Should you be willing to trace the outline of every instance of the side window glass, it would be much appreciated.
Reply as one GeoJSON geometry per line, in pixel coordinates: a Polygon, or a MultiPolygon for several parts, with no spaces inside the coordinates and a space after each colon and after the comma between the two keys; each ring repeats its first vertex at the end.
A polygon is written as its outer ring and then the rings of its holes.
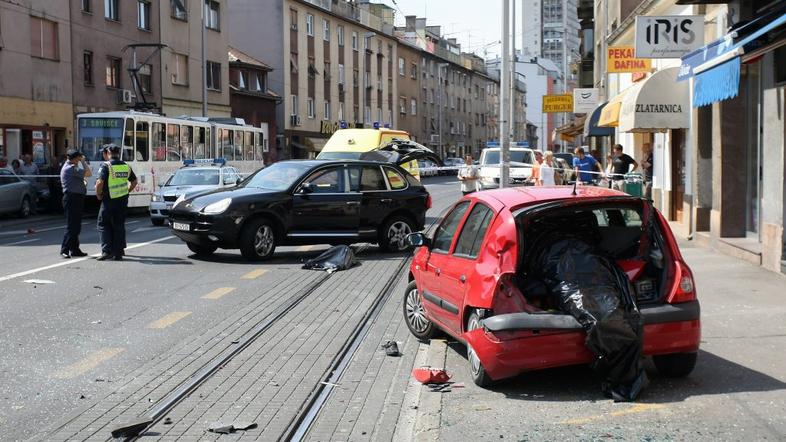
{"type": "Polygon", "coordinates": [[[343,168],[330,168],[330,169],[318,171],[311,175],[306,181],[314,185],[315,186],[314,193],[344,193],[344,177],[343,168]]]}
{"type": "Polygon", "coordinates": [[[379,167],[363,167],[360,185],[360,191],[379,191],[388,190],[383,176],[379,167]]]}
{"type": "Polygon", "coordinates": [[[124,136],[122,154],[121,159],[124,161],[134,161],[134,150],[135,152],[134,141],[135,129],[134,120],[129,118],[130,119],[126,119],[125,126],[125,132],[124,136]]]}
{"type": "Polygon", "coordinates": [[[460,222],[464,215],[469,205],[469,201],[463,201],[454,208],[443,220],[435,232],[432,249],[434,251],[441,251],[446,253],[449,251],[452,240],[460,222]]]}
{"type": "Polygon", "coordinates": [[[148,161],[149,157],[149,123],[140,121],[136,123],[136,161],[148,161]]]}
{"type": "Polygon", "coordinates": [[[493,214],[489,208],[481,204],[475,204],[467,219],[458,238],[454,253],[457,255],[462,255],[473,259],[477,257],[485,234],[493,214]]]}
{"type": "Polygon", "coordinates": [[[359,167],[349,167],[348,170],[349,173],[350,189],[351,192],[359,192],[360,190],[361,173],[362,169],[359,167]]]}
{"type": "Polygon", "coordinates": [[[394,170],[389,168],[385,168],[385,172],[389,183],[392,190],[400,190],[406,188],[407,184],[405,179],[398,172],[394,170]]]}

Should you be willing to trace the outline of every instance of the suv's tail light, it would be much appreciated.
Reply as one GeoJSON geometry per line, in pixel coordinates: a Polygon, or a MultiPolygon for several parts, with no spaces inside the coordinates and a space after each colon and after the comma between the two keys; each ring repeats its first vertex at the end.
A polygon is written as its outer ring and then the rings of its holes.
{"type": "Polygon", "coordinates": [[[692,301],[696,299],[695,287],[692,274],[688,267],[683,263],[679,261],[675,263],[675,272],[671,290],[667,300],[668,303],[679,303],[692,301]]]}
{"type": "Polygon", "coordinates": [[[427,210],[432,208],[432,198],[430,194],[427,194],[426,203],[426,208],[427,210]]]}

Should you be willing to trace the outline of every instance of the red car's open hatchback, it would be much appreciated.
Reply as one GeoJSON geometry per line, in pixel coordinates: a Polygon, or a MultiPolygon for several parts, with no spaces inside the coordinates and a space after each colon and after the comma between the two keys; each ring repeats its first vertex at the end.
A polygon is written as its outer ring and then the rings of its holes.
{"type": "Polygon", "coordinates": [[[599,187],[579,187],[574,196],[572,187],[521,187],[475,193],[460,199],[444,217],[430,239],[421,234],[410,235],[411,245],[419,245],[410,268],[410,283],[405,293],[403,312],[410,331],[421,340],[431,338],[437,327],[467,345],[469,367],[474,381],[481,386],[531,370],[592,362],[593,356],[585,346],[586,333],[574,317],[542,302],[529,290],[523,266],[528,256],[528,239],[535,235],[539,220],[551,218],[569,222],[573,234],[596,238],[599,249],[619,266],[631,282],[638,309],[643,320],[643,355],[651,355],[660,373],[669,376],[683,376],[691,372],[695,364],[700,340],[700,313],[691,271],[684,261],[666,219],[646,200],[599,187]]]}

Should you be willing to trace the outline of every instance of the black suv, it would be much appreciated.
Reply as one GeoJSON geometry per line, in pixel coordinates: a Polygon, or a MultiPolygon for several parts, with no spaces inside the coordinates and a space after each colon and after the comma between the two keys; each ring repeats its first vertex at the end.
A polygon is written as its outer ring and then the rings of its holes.
{"type": "Polygon", "coordinates": [[[170,213],[170,227],[174,234],[186,242],[190,250],[199,255],[210,255],[218,248],[239,249],[246,259],[259,260],[271,258],[277,245],[332,244],[347,244],[361,242],[377,243],[385,251],[400,251],[407,248],[406,238],[409,233],[424,229],[426,211],[431,205],[430,195],[419,181],[395,164],[373,161],[337,160],[293,160],[276,163],[253,174],[235,187],[211,191],[177,201],[170,213]]]}

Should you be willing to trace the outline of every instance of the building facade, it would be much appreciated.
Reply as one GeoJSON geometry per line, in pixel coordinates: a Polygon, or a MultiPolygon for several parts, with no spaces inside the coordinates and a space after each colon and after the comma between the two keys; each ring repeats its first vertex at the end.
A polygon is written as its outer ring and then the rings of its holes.
{"type": "Polygon", "coordinates": [[[398,114],[396,129],[407,130],[412,139],[421,143],[429,143],[428,137],[423,129],[427,125],[423,121],[426,103],[421,102],[421,74],[420,70],[422,57],[420,49],[403,42],[399,42],[394,77],[396,78],[398,95],[395,110],[398,114]]]}
{"type": "Polygon", "coordinates": [[[52,2],[40,0],[28,0],[16,2],[0,2],[0,154],[11,160],[29,153],[41,169],[57,164],[57,157],[62,154],[73,140],[72,83],[72,53],[70,35],[69,4],[65,2],[52,2]]]}
{"type": "Polygon", "coordinates": [[[278,73],[271,76],[271,89],[285,99],[278,111],[280,146],[285,150],[280,157],[307,158],[316,156],[332,133],[344,122],[351,127],[369,127],[375,122],[397,126],[397,96],[394,64],[397,59],[397,40],[392,36],[393,26],[385,17],[393,17],[385,6],[342,1],[288,0],[261,2],[250,0],[232,1],[230,16],[230,39],[233,46],[255,58],[264,60],[278,73]],[[283,41],[283,45],[262,45],[258,41],[283,41]]]}

